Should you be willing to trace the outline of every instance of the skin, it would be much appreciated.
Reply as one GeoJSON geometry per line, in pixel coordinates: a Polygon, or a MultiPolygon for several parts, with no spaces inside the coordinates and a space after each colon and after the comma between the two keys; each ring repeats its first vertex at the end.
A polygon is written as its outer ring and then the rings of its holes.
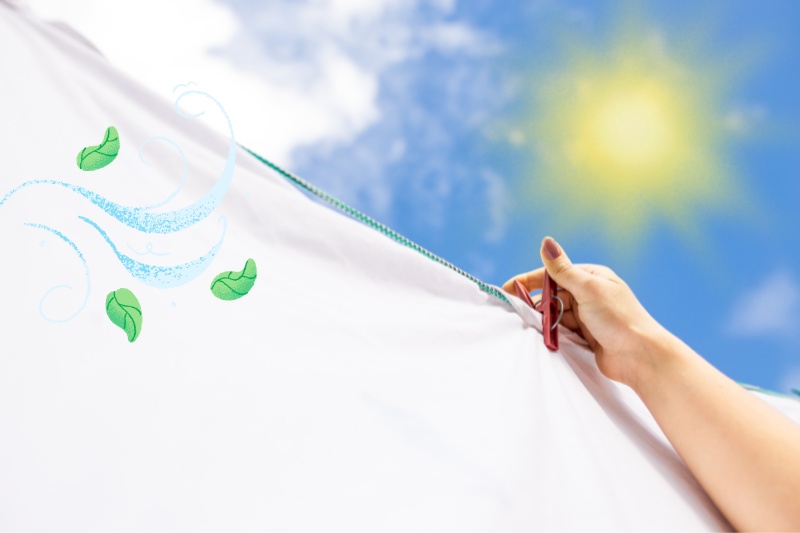
{"type": "Polygon", "coordinates": [[[558,293],[566,305],[561,325],[578,333],[589,343],[601,372],[608,378],[631,387],[647,406],[667,438],[720,510],[737,530],[780,531],[800,531],[800,426],[751,394],[715,368],[651,317],[624,281],[610,269],[602,265],[573,264],[555,240],[546,237],[540,250],[544,267],[516,276],[504,284],[503,288],[513,294],[513,280],[519,280],[530,291],[542,289],[545,269],[563,290],[558,293]]]}

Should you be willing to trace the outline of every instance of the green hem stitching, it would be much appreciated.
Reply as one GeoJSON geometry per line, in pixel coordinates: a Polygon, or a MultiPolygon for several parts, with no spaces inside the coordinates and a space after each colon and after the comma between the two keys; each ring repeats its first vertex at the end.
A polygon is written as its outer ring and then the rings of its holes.
{"type": "Polygon", "coordinates": [[[786,394],[766,389],[753,385],[737,382],[741,386],[745,389],[770,395],[800,401],[800,392],[796,389],[792,389],[792,393],[796,394],[798,397],[788,394],[786,394]]]}
{"type": "Polygon", "coordinates": [[[510,305],[510,302],[503,293],[419,245],[388,227],[337,199],[299,177],[287,171],[244,146],[238,145],[258,160],[292,182],[338,209],[349,216],[382,233],[397,242],[460,274],[478,285],[480,289],[510,305]]]}
{"type": "MultiPolygon", "coordinates": [[[[332,205],[349,216],[379,231],[399,243],[418,252],[467,278],[478,285],[480,289],[494,296],[510,306],[510,302],[504,294],[473,276],[417,244],[388,227],[337,199],[299,177],[287,171],[244,146],[239,145],[258,160],[305,190],[332,205]]],[[[799,399],[792,396],[751,385],[738,383],[746,389],[791,399],[799,399]]],[[[792,392],[800,396],[800,391],[793,388],[792,392]]]]}

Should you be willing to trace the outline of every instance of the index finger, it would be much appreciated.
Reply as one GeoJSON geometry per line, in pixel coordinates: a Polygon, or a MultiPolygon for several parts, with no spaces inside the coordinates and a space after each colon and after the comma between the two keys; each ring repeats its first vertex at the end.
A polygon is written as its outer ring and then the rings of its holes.
{"type": "Polygon", "coordinates": [[[516,275],[503,284],[502,288],[507,292],[514,293],[514,281],[516,280],[523,284],[529,292],[542,289],[544,281],[545,266],[526,273],[516,275]]]}
{"type": "MultiPolygon", "coordinates": [[[[503,284],[502,288],[507,292],[514,293],[514,281],[517,280],[521,282],[529,292],[536,290],[540,290],[543,288],[545,268],[544,266],[528,272],[516,275],[503,284]]],[[[591,274],[610,278],[615,276],[612,270],[602,265],[590,264],[582,264],[574,264],[573,266],[581,269],[591,274]]]]}

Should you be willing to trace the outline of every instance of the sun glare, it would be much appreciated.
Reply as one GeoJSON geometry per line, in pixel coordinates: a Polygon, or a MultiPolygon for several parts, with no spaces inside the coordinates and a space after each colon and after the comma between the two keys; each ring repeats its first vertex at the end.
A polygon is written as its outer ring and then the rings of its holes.
{"type": "Polygon", "coordinates": [[[692,60],[688,54],[669,49],[663,38],[638,31],[618,32],[615,42],[605,47],[573,43],[557,68],[532,75],[532,106],[521,137],[534,156],[534,169],[526,181],[530,190],[526,197],[548,198],[547,204],[559,206],[555,213],[548,212],[549,220],[562,214],[556,231],[599,232],[619,247],[635,248],[652,224],[662,221],[691,237],[697,215],[711,207],[731,206],[736,195],[724,152],[728,136],[720,109],[727,80],[712,67],[692,60]]]}
{"type": "Polygon", "coordinates": [[[644,169],[650,165],[656,165],[668,156],[675,136],[675,129],[668,104],[657,97],[643,92],[629,91],[610,96],[607,101],[599,103],[595,112],[590,116],[579,134],[586,145],[591,148],[597,163],[613,165],[625,169],[633,168],[644,169]]]}

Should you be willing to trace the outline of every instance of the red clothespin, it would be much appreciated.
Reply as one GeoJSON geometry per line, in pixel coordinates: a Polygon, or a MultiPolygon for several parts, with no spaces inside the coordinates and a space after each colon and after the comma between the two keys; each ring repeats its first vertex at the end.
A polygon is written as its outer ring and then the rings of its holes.
{"type": "Polygon", "coordinates": [[[558,350],[558,337],[557,326],[563,314],[563,303],[556,294],[558,286],[545,270],[542,294],[542,300],[535,305],[532,301],[526,287],[519,281],[515,279],[514,284],[517,295],[531,307],[539,311],[543,313],[542,325],[543,329],[544,343],[547,348],[552,351],[558,350]],[[559,313],[557,302],[561,304],[561,309],[559,313]],[[541,307],[538,309],[535,307],[541,303],[541,307]]]}
{"type": "Polygon", "coordinates": [[[544,340],[545,345],[552,351],[558,350],[558,341],[557,326],[563,312],[563,304],[556,294],[558,286],[545,270],[542,297],[543,321],[542,319],[544,340]],[[557,310],[556,299],[561,303],[561,314],[557,314],[557,310]]]}

